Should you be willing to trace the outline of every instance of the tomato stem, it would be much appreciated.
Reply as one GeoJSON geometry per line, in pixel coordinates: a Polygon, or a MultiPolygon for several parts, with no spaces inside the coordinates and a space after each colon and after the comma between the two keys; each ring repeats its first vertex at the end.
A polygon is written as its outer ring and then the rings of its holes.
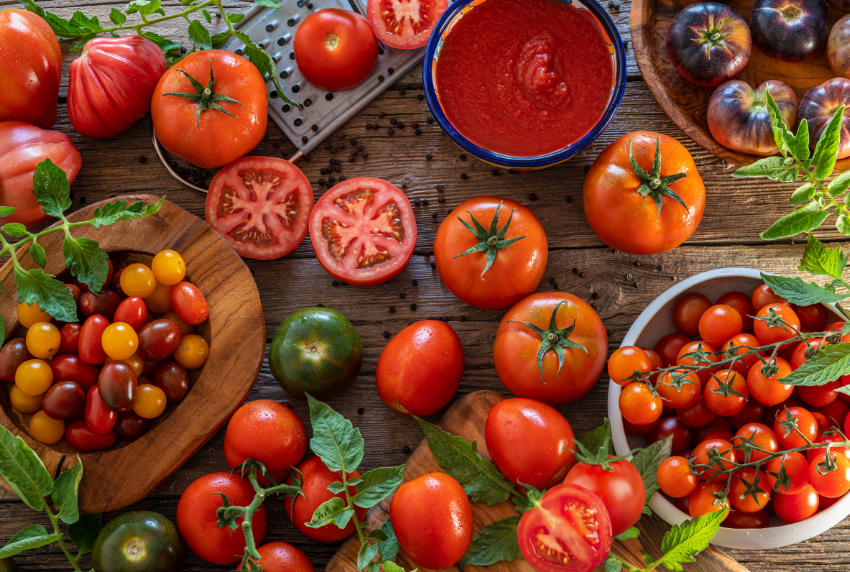
{"type": "MultiPolygon", "coordinates": [[[[60,537],[57,542],[76,572],[81,572],[77,559],[72,556],[65,543],[63,538],[60,537]]],[[[58,534],[63,534],[59,526],[57,517],[52,512],[48,506],[44,502],[44,508],[47,515],[53,526],[54,532],[58,534]]]]}
{"type": "Polygon", "coordinates": [[[473,225],[471,225],[458,216],[458,220],[479,242],[474,246],[454,257],[459,258],[477,252],[486,252],[487,259],[485,267],[480,276],[481,280],[484,280],[484,275],[493,264],[499,251],[528,236],[527,235],[505,240],[505,236],[510,226],[515,209],[511,209],[511,214],[503,227],[499,230],[498,223],[502,203],[501,200],[487,229],[467,210],[473,225]]]}

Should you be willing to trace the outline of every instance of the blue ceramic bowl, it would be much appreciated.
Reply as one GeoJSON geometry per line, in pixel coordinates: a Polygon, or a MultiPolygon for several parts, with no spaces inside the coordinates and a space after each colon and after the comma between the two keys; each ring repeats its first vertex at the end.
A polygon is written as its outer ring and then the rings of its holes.
{"type": "Polygon", "coordinates": [[[522,170],[543,169],[567,160],[587,147],[600,135],[612,120],[620,104],[624,92],[626,80],[626,60],[624,47],[618,31],[605,10],[594,0],[562,0],[592,15],[603,34],[614,66],[614,82],[606,109],[597,124],[581,139],[563,149],[548,154],[531,157],[518,157],[492,152],[473,143],[451,125],[445,114],[438,96],[435,75],[436,63],[439,57],[443,41],[451,27],[468,12],[465,8],[482,4],[485,0],[455,0],[441,17],[428,42],[423,62],[423,77],[425,98],[431,113],[443,131],[462,149],[484,161],[500,167],[522,170]]]}

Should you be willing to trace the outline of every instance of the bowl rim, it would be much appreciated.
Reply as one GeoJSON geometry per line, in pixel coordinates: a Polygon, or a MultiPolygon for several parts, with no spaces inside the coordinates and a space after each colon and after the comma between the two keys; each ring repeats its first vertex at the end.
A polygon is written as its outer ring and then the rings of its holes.
{"type": "MultiPolygon", "coordinates": [[[[443,132],[457,145],[469,153],[489,163],[502,167],[531,169],[549,166],[566,160],[588,147],[610,124],[619,108],[625,91],[626,81],[626,55],[621,37],[612,19],[596,0],[575,0],[590,10],[604,28],[614,47],[614,57],[617,63],[617,71],[611,97],[598,123],[580,139],[565,148],[548,154],[529,157],[517,157],[489,151],[473,143],[453,127],[444,113],[436,95],[436,86],[432,64],[442,41],[442,35],[457,13],[470,4],[482,0],[456,0],[441,16],[432,32],[426,47],[423,63],[423,82],[425,99],[430,112],[443,132]]],[[[573,4],[573,0],[561,0],[568,4],[573,4]]]]}
{"type": "MultiPolygon", "coordinates": [[[[845,495],[831,507],[801,522],[766,528],[769,534],[757,534],[759,529],[743,530],[721,527],[712,540],[711,544],[734,549],[759,550],[779,548],[807,540],[828,530],[839,523],[850,514],[850,495],[845,495]]],[[[690,277],[667,289],[644,309],[629,329],[620,346],[634,345],[652,318],[670,301],[696,285],[719,278],[748,278],[761,279],[762,271],[748,268],[730,267],[703,272],[690,277]]],[[[619,397],[622,387],[609,378],[608,405],[608,414],[611,425],[614,448],[617,455],[626,455],[630,452],[619,408],[619,397]]],[[[660,492],[655,492],[648,503],[651,509],[670,525],[678,525],[690,518],[668,501],[660,492]]],[[[824,304],[834,312],[835,304],[824,304]]]]}

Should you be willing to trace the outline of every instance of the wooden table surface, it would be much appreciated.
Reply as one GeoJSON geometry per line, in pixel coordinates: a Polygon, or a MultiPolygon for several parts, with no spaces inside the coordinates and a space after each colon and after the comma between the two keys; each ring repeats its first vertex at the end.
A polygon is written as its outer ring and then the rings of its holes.
{"type": "MultiPolygon", "coordinates": [[[[502,312],[477,310],[459,301],[443,286],[432,264],[433,238],[439,224],[461,201],[483,194],[509,198],[528,206],[544,225],[550,244],[549,264],[538,291],[560,290],[579,296],[592,304],[608,328],[610,351],[618,347],[631,323],[653,299],[678,281],[706,270],[734,266],[786,273],[795,271],[805,239],[766,243],[758,235],[789,208],[788,201],[793,185],[731,178],[732,167],[697,147],[661,111],[641,78],[628,45],[628,83],[622,105],[612,124],[588,150],[566,163],[544,171],[510,174],[465,155],[435,125],[428,124],[419,68],[406,75],[333,135],[328,142],[297,163],[312,183],[317,200],[327,188],[318,183],[330,159],[342,159],[340,177],[372,176],[385,179],[406,191],[417,215],[418,244],[407,268],[396,279],[375,287],[345,286],[334,281],[318,264],[307,239],[289,256],[275,261],[246,261],[256,279],[264,309],[269,343],[282,320],[294,311],[319,304],[341,311],[352,321],[363,341],[365,358],[362,371],[353,387],[330,404],[360,427],[367,445],[363,469],[402,464],[423,437],[417,424],[382,405],[374,386],[375,365],[386,340],[414,321],[430,318],[446,318],[463,341],[467,368],[457,396],[481,389],[505,391],[494,370],[492,346],[502,312]],[[583,175],[598,153],[620,135],[636,129],[649,129],[675,137],[689,149],[705,182],[708,198],[703,221],[688,242],[671,252],[645,257],[617,253],[597,239],[584,218],[581,200],[583,175]],[[351,139],[364,146],[368,157],[349,162],[351,139]],[[387,133],[393,117],[406,126],[387,133]],[[366,123],[379,124],[379,130],[365,130],[366,123]],[[417,121],[422,135],[413,133],[417,121]]],[[[150,139],[150,117],[146,117],[125,134],[108,140],[88,139],[77,134],[69,124],[65,107],[68,64],[74,57],[64,44],[66,58],[57,129],[69,135],[83,156],[83,167],[72,188],[73,208],[118,195],[141,192],[162,195],[203,218],[204,195],[187,188],[170,177],[155,155],[150,139]]],[[[850,526],[846,522],[808,542],[769,552],[726,551],[753,571],[790,572],[806,567],[816,570],[846,570],[850,552],[850,526]]],[[[223,430],[145,500],[127,509],[155,510],[174,520],[177,499],[189,484],[202,475],[227,469],[222,450],[223,430]]],[[[268,500],[269,528],[265,541],[288,541],[304,551],[321,571],[339,545],[310,542],[289,523],[280,501],[268,500]]],[[[607,379],[602,379],[580,402],[560,408],[579,435],[599,425],[606,415],[607,379]]],[[[0,545],[26,525],[48,521],[4,491],[0,498],[0,545]]],[[[45,8],[67,18],[78,8],[107,22],[111,7],[123,9],[123,0],[55,0],[40,2],[45,8]]],[[[276,384],[265,364],[249,399],[273,399],[288,403],[307,422],[307,403],[294,400],[276,384]]],[[[55,544],[17,557],[24,570],[70,570],[55,544]]],[[[267,136],[252,154],[289,158],[296,149],[270,120],[267,136]]],[[[629,1],[604,0],[625,41],[629,39],[629,1]]],[[[185,38],[185,21],[174,20],[156,31],[164,36],[185,38]]],[[[185,570],[193,572],[224,570],[190,555],[185,570]]],[[[831,242],[841,237],[825,226],[818,236],[831,242]]],[[[251,2],[224,1],[233,10],[247,10],[251,2]]],[[[0,9],[21,6],[10,0],[0,0],[0,9]]],[[[174,10],[179,1],[164,0],[165,11],[174,10]]]]}

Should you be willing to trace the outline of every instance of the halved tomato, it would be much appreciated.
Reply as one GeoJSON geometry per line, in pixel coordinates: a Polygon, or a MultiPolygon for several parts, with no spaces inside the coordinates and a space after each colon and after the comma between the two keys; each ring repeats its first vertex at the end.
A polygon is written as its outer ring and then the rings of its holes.
{"type": "Polygon", "coordinates": [[[416,244],[417,230],[414,215],[409,201],[402,191],[388,182],[376,178],[363,177],[346,180],[327,191],[316,204],[310,217],[310,238],[318,260],[328,273],[342,281],[356,285],[371,285],[383,283],[398,275],[407,264],[416,244]]]}
{"type": "Polygon", "coordinates": [[[313,192],[308,180],[296,166],[284,159],[251,156],[239,159],[222,168],[213,179],[205,202],[206,220],[233,248],[241,256],[254,259],[267,260],[280,258],[295,249],[306,237],[309,217],[314,201],[313,192]]]}
{"type": "Polygon", "coordinates": [[[426,44],[437,22],[448,7],[448,0],[368,0],[367,9],[367,15],[374,33],[380,41],[391,47],[402,49],[411,49],[418,48],[426,44]]]}

